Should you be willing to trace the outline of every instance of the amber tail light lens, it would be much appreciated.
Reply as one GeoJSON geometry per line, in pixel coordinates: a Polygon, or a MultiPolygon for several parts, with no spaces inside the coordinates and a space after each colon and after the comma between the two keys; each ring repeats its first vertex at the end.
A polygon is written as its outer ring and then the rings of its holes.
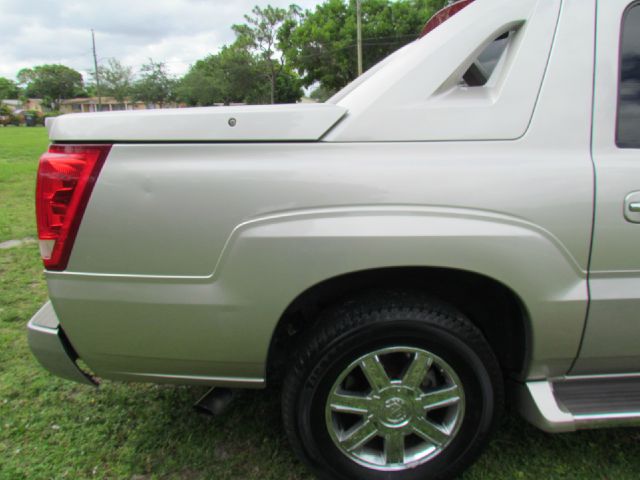
{"type": "Polygon", "coordinates": [[[94,185],[112,145],[54,145],[40,158],[37,177],[36,196],[36,216],[41,255],[46,269],[53,270],[62,270],[66,268],[77,232],[94,185]]]}

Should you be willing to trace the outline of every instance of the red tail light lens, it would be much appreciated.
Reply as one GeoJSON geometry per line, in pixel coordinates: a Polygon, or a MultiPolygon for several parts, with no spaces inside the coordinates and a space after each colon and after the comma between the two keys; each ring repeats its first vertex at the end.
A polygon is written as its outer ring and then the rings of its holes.
{"type": "Polygon", "coordinates": [[[41,253],[45,268],[52,270],[62,270],[66,268],[77,231],[97,177],[112,145],[51,145],[47,153],[43,154],[39,164],[36,191],[36,214],[41,253]]]}
{"type": "Polygon", "coordinates": [[[475,0],[460,0],[440,10],[429,19],[423,28],[419,36],[421,38],[430,32],[460,11],[475,0]]]}

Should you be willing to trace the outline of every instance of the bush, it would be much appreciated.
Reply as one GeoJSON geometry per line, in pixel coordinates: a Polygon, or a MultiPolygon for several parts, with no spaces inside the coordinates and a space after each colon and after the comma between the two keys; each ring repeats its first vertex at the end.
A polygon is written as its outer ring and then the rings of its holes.
{"type": "Polygon", "coordinates": [[[62,114],[60,111],[54,110],[53,111],[47,112],[42,116],[41,121],[43,125],[44,125],[47,118],[53,118],[61,115],[62,114]]]}
{"type": "Polygon", "coordinates": [[[36,110],[28,110],[23,113],[24,119],[24,123],[28,126],[44,125],[44,117],[42,113],[36,110]]]}
{"type": "Polygon", "coordinates": [[[0,125],[5,126],[9,125],[13,125],[18,126],[20,122],[19,118],[15,115],[13,113],[6,105],[0,105],[0,125]]]}

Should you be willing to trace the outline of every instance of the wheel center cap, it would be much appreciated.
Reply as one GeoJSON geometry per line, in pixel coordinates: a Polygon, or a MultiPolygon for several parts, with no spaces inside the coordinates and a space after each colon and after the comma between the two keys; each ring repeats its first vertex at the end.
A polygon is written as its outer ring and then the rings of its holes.
{"type": "Polygon", "coordinates": [[[392,397],[385,400],[383,411],[383,421],[390,425],[397,425],[406,421],[409,417],[409,409],[405,401],[399,397],[392,397]]]}

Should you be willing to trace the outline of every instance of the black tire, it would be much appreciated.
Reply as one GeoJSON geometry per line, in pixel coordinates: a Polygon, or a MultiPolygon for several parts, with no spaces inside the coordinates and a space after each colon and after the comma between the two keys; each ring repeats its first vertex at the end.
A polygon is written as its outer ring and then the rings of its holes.
{"type": "Polygon", "coordinates": [[[295,453],[321,478],[334,479],[380,479],[401,480],[454,478],[470,465],[479,455],[487,443],[501,415],[504,405],[503,378],[494,353],[480,331],[465,317],[453,308],[424,296],[405,293],[377,293],[341,304],[324,312],[314,328],[305,336],[295,354],[284,382],[282,405],[284,426],[295,453]],[[331,438],[324,413],[328,395],[341,372],[361,355],[398,345],[404,345],[426,350],[436,355],[451,367],[463,385],[465,400],[457,431],[439,453],[421,464],[397,471],[384,471],[358,463],[341,451],[331,438]]]}

